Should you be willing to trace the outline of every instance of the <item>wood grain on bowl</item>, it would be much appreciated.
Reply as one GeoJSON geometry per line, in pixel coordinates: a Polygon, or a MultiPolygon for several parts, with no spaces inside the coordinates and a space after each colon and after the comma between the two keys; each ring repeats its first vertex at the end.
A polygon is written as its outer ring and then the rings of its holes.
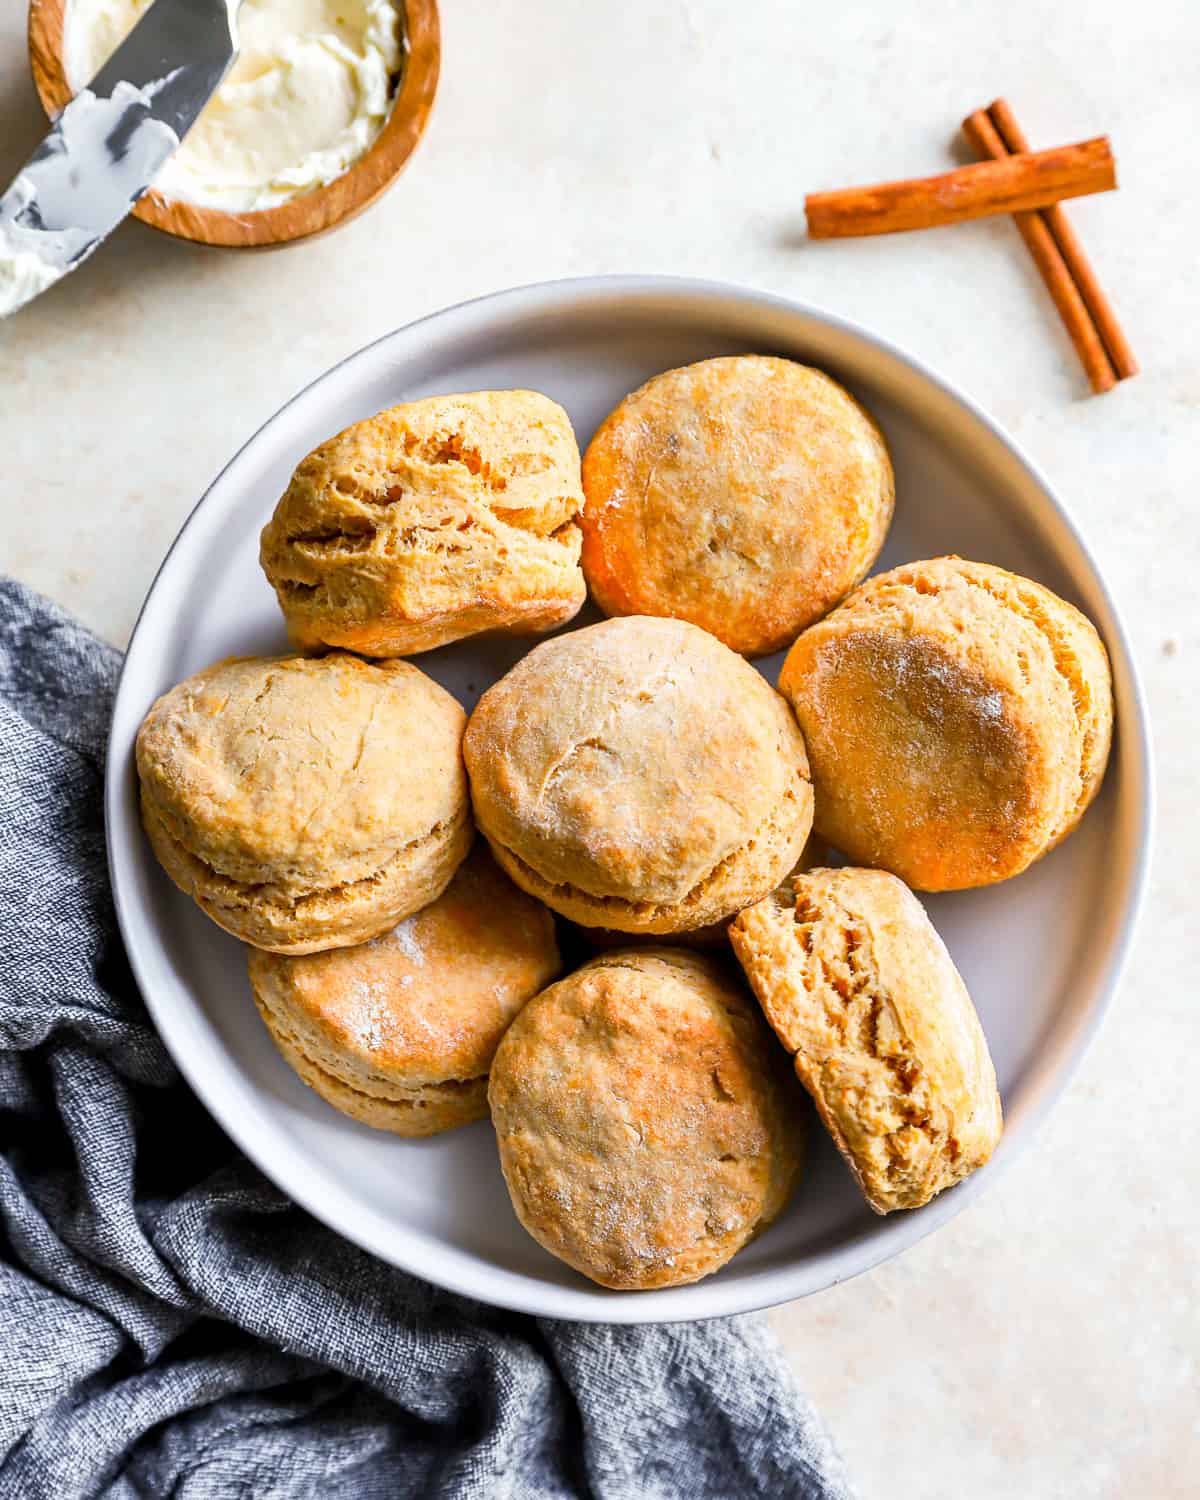
{"type": "MultiPolygon", "coordinates": [[[[209,245],[233,247],[271,247],[305,239],[338,226],[364,210],[390,186],[407,163],[423,133],[435,97],[440,67],[441,43],[437,0],[404,0],[406,46],[403,69],[389,118],[373,145],[339,178],[281,205],[254,211],[223,210],[166,198],[151,188],[131,211],[140,221],[174,236],[209,245]]],[[[34,82],[44,108],[53,119],[72,98],[63,60],[66,0],[30,0],[27,40],[34,82]]]]}

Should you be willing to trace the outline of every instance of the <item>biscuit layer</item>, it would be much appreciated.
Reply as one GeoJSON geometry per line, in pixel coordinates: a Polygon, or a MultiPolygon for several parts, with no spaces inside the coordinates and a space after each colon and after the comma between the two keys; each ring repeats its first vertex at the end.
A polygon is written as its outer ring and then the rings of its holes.
{"type": "Polygon", "coordinates": [[[612,620],[555,639],[536,648],[483,696],[469,723],[464,745],[477,819],[499,861],[516,882],[559,912],[584,925],[663,934],[715,923],[772,888],[797,862],[811,826],[812,798],[803,741],[784,702],[748,664],[702,630],[680,621],[640,617],[612,620]]]}
{"type": "Polygon", "coordinates": [[[563,623],[577,612],[585,597],[577,516],[582,504],[578,448],[565,411],[535,391],[500,391],[436,397],[391,408],[342,432],[302,460],[262,535],[260,561],[282,607],[293,642],[303,650],[330,644],[374,656],[395,656],[424,651],[484,630],[538,633],[563,623]]]}
{"type": "Polygon", "coordinates": [[[546,1249],[602,1285],[630,1290],[694,1282],[718,1268],[780,1213],[800,1173],[803,1142],[802,1096],[747,993],[719,964],[683,950],[651,947],[600,956],[531,1001],[507,1033],[494,1060],[488,1097],[505,1177],[520,1222],[546,1249]]]}
{"type": "Polygon", "coordinates": [[[294,887],[278,882],[246,884],[226,876],[195,857],[174,837],[143,788],[141,807],[143,826],[160,864],[178,887],[192,897],[210,919],[227,932],[252,946],[280,954],[303,955],[365,942],[401,918],[428,905],[443,892],[470,847],[475,834],[468,808],[461,809],[449,825],[437,825],[426,838],[393,853],[373,875],[325,890],[311,890],[298,895],[294,887]]]}
{"type": "Polygon", "coordinates": [[[621,402],[598,430],[584,456],[583,566],[593,597],[609,615],[665,615],[692,621],[744,655],[764,655],[790,645],[800,631],[827,612],[865,576],[883,544],[894,504],[894,480],[886,446],[873,420],[841,386],[819,371],[785,359],[747,355],[707,360],[659,375],[621,402]]]}
{"type": "Polygon", "coordinates": [[[232,660],[198,673],[159,699],[144,720],[136,743],[144,823],[159,858],[173,879],[225,928],[247,941],[287,953],[363,941],[439,895],[471,844],[471,822],[460,746],[465,715],[449,694],[407,662],[372,664],[337,654],[317,660],[279,658],[232,660]]]}
{"type": "Polygon", "coordinates": [[[287,1029],[256,999],[260,1015],[281,1056],[310,1088],[336,1109],[370,1127],[408,1137],[426,1137],[487,1117],[487,1075],[406,1089],[380,1081],[373,1089],[351,1084],[329,1072],[304,1049],[294,1031],[287,1029]]]}
{"type": "MultiPolygon", "coordinates": [[[[662,936],[625,932],[610,928],[576,925],[575,934],[586,946],[589,954],[600,953],[619,948],[662,945],[662,936]]],[[[698,928],[677,931],[670,935],[671,945],[718,955],[728,950],[728,930],[730,917],[698,928]]],[[[810,836],[791,874],[796,874],[825,864],[830,855],[820,840],[810,836]]]]}
{"type": "Polygon", "coordinates": [[[797,1074],[812,1099],[876,1213],[920,1206],[988,1161],[1002,1130],[1001,1107],[987,1044],[965,985],[920,903],[899,880],[885,872],[847,868],[810,871],[737,916],[730,928],[731,943],[773,1029],[793,1057],[797,1074]]]}
{"type": "Polygon", "coordinates": [[[371,942],[297,958],[248,950],[249,975],[260,1014],[286,1059],[314,1089],[336,1107],[366,1122],[402,1134],[428,1134],[485,1114],[486,1076],[501,1036],[525,1002],[554,978],[561,968],[552,916],[503,876],[481,843],[460,867],[442,897],[371,942]]]}
{"type": "Polygon", "coordinates": [[[906,565],[871,579],[796,641],[779,681],[804,731],[813,771],[817,832],[857,863],[888,869],[919,890],[944,890],[986,885],[1018,874],[1062,840],[1076,825],[1100,787],[1112,735],[1112,688],[1107,656],[1094,627],[1077,610],[1038,584],[990,566],[950,557],[906,565]]]}

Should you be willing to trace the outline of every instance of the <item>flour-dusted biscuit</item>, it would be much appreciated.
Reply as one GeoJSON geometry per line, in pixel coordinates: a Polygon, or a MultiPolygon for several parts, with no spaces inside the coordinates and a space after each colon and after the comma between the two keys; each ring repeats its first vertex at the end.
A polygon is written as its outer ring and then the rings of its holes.
{"type": "Polygon", "coordinates": [[[742,985],[714,961],[677,948],[653,948],[602,955],[532,1000],[510,1027],[494,1058],[488,1094],[502,1165],[517,1217],[539,1244],[596,1282],[614,1288],[645,1289],[693,1282],[716,1270],[780,1214],[800,1173],[803,1142],[802,1093],[788,1073],[787,1062],[742,985]]]}
{"type": "Polygon", "coordinates": [[[487,1074],[501,1037],[522,1006],[560,971],[553,917],[499,872],[481,841],[438,899],[366,944],[302,956],[286,956],[248,949],[249,974],[259,1012],[278,1049],[302,1079],[334,1107],[370,1126],[407,1136],[427,1136],[486,1116],[487,1074]]]}
{"type": "Polygon", "coordinates": [[[1108,659],[1096,630],[1080,612],[1042,586],[996,567],[949,557],[907,564],[871,579],[795,642],[778,682],[805,734],[814,780],[816,832],[858,864],[886,868],[916,889],[938,891],[986,885],[1018,874],[1071,833],[1098,791],[1107,760],[1114,717],[1108,659]]]}
{"type": "Polygon", "coordinates": [[[752,667],[703,630],[679,620],[638,617],[606,621],[540,644],[482,697],[469,722],[464,748],[477,819],[502,867],[519,885],[580,925],[668,935],[716,923],[770,890],[797,862],[812,823],[812,800],[804,742],[785,703],[752,667]]]}
{"type": "Polygon", "coordinates": [[[839,384],[818,370],[781,358],[746,355],[711,359],[660,374],[623,400],[599,428],[584,456],[583,566],[593,597],[609,615],[647,614],[680,617],[704,628],[735,650],[753,656],[780,650],[830,609],[865,576],[882,547],[894,506],[894,479],[885,441],[869,415],[839,384]]]}
{"type": "Polygon", "coordinates": [[[394,407],[346,429],[302,460],[261,537],[261,563],[283,609],[291,638],[301,650],[333,645],[380,658],[422,652],[475,633],[498,630],[520,634],[544,632],[572,618],[585,598],[577,518],[582,502],[578,447],[567,415],[555,402],[535,392],[517,390],[438,396],[394,407]]]}
{"type": "Polygon", "coordinates": [[[345,654],[316,659],[293,657],[238,659],[217,664],[187,679],[153,704],[138,733],[136,752],[144,827],[167,874],[221,927],[252,945],[283,953],[303,953],[365,941],[440,895],[469,848],[473,833],[460,744],[466,715],[449,694],[418,669],[405,662],[368,663],[345,654]]]}
{"type": "Polygon", "coordinates": [[[1001,1135],[1001,1106],[986,1040],[965,985],[917,898],[897,878],[881,871],[849,868],[816,870],[799,876],[738,916],[729,929],[733,947],[772,1027],[793,1057],[797,1073],[876,1213],[916,1207],[986,1163],[1001,1135]]]}

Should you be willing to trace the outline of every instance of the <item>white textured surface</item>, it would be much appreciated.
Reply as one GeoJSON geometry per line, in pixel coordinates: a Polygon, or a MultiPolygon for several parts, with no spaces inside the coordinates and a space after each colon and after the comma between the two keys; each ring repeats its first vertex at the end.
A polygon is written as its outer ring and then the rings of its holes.
{"type": "MultiPolygon", "coordinates": [[[[1193,272],[1200,221],[1190,144],[1200,90],[1200,11],[1182,1],[1016,0],[1003,9],[938,0],[905,10],[879,0],[816,11],[788,0],[496,4],[453,0],[445,6],[443,86],[428,135],[398,187],[360,220],[310,245],[265,255],[196,250],[130,224],[97,257],[0,330],[0,564],[65,603],[112,640],[123,641],[158,561],[186,512],[234,448],[299,385],[376,334],[444,304],[506,284],[584,272],[646,270],[721,276],[812,300],[875,327],[956,379],[1023,442],[1073,504],[1132,626],[1155,718],[1160,779],[1160,841],[1149,911],[1122,996],[1075,1084],[1032,1150],[983,1201],[899,1262],[773,1316],[801,1379],[821,1402],[868,1496],[1160,1500],[1193,1495],[1200,1459],[1195,1411],[1200,1357],[1199,1091],[1189,1076],[1200,1048],[1200,924],[1195,920],[1200,533],[1195,494],[1200,428],[1200,281],[1193,272]],[[1007,93],[1037,145],[1112,133],[1124,188],[1072,209],[1147,371],[1106,398],[1091,399],[1014,231],[1001,222],[856,244],[806,245],[798,235],[804,190],[934,170],[955,160],[957,119],[998,92],[1007,93]]],[[[23,57],[23,19],[16,5],[0,7],[0,177],[8,179],[43,131],[23,57]]]]}

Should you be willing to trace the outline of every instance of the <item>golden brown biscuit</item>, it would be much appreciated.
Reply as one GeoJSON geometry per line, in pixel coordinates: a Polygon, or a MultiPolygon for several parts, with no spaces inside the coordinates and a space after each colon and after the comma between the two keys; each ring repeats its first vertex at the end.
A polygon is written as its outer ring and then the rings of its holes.
{"type": "Polygon", "coordinates": [[[1002,1132],[1001,1107],[987,1044],[965,985],[920,903],[899,879],[878,870],[824,869],[797,876],[791,884],[739,914],[730,928],[731,942],[770,1023],[794,1059],[797,1073],[877,1214],[919,1206],[987,1161],[1002,1132]]]}
{"type": "Polygon", "coordinates": [[[482,631],[541,632],[563,623],[579,610],[586,593],[579,565],[580,533],[575,520],[582,503],[578,447],[563,408],[539,393],[517,390],[435,397],[391,408],[340,433],[301,461],[261,538],[261,565],[276,592],[293,641],[302,650],[332,645],[379,657],[415,654],[482,631]]]}
{"type": "Polygon", "coordinates": [[[488,1094],[503,1170],[518,1219],[543,1247],[603,1286],[646,1289],[693,1282],[719,1268],[780,1213],[800,1173],[803,1141],[802,1095],[788,1076],[787,1064],[741,985],[714,961],[678,949],[656,948],[603,955],[543,992],[520,1013],[500,1044],[492,1068],[488,1094]]]}
{"type": "Polygon", "coordinates": [[[283,953],[304,953],[366,941],[439,896],[470,847],[472,828],[460,743],[466,715],[450,695],[418,669],[404,662],[370,663],[335,653],[317,661],[298,657],[230,660],[197,673],[156,701],[141,726],[136,747],[143,821],[156,854],[171,878],[221,927],[252,945],[283,953]]]}
{"type": "Polygon", "coordinates": [[[695,929],[716,922],[768,892],[796,862],[811,826],[812,802],[803,741],[785,704],[753,668],[706,633],[681,621],[638,617],[605,621],[539,645],[484,695],[471,718],[463,745],[477,818],[501,865],[519,885],[565,916],[583,925],[662,934],[695,929]]]}
{"type": "MultiPolygon", "coordinates": [[[[613,929],[573,925],[568,931],[583,943],[587,952],[603,952],[620,947],[636,947],[644,945],[661,945],[662,939],[653,935],[623,933],[613,929]]],[[[672,934],[671,945],[712,952],[727,951],[730,917],[697,929],[672,934]]],[[[830,853],[821,840],[810,835],[799,859],[783,883],[788,886],[791,876],[826,864],[830,853]]]]}
{"type": "Polygon", "coordinates": [[[869,580],[832,614],[800,636],[786,659],[779,683],[804,732],[813,770],[816,831],[856,863],[889,869],[917,889],[935,891],[986,885],[1020,873],[1073,830],[1100,786],[1110,745],[1113,712],[1110,671],[1103,645],[1088,619],[1044,587],[996,567],[950,557],[908,564],[869,580]]]}
{"type": "Polygon", "coordinates": [[[679,617],[706,629],[736,651],[753,656],[780,650],[837,603],[869,570],[882,546],[893,511],[894,479],[886,445],[873,420],[841,386],[819,371],[785,359],[747,355],[712,359],[661,374],[624,399],[598,430],[584,456],[583,567],[593,597],[609,615],[647,614],[679,617]]]}
{"type": "Polygon", "coordinates": [[[407,1136],[430,1135],[486,1116],[487,1074],[498,1043],[520,1008],[561,970],[550,912],[513,886],[496,867],[481,841],[438,899],[365,945],[292,958],[248,948],[249,976],[262,1019],[283,1056],[306,1083],[333,1106],[368,1125],[407,1136]]]}

